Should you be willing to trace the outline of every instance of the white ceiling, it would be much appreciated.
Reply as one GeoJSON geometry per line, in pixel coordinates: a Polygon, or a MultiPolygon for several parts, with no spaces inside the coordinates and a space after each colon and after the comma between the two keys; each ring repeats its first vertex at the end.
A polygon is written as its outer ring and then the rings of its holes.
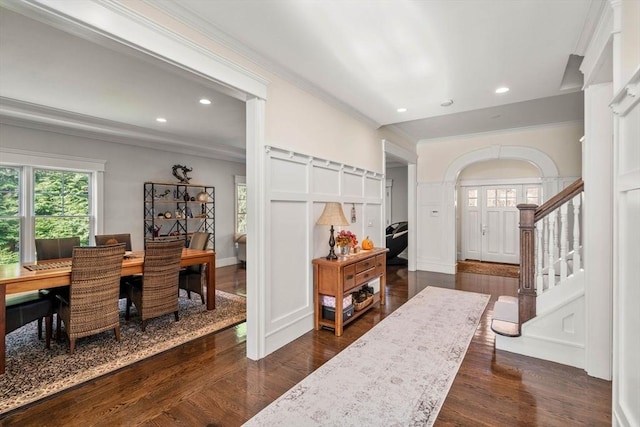
{"type": "MultiPolygon", "coordinates": [[[[582,119],[582,99],[579,82],[562,83],[570,54],[581,54],[603,0],[520,0],[516,1],[486,0],[380,1],[235,0],[182,0],[178,2],[148,2],[304,88],[377,125],[393,125],[415,141],[508,128],[582,119]],[[512,90],[497,96],[493,90],[506,84],[512,90]],[[454,99],[450,107],[439,106],[445,99],[454,99]],[[395,110],[400,107],[408,108],[404,114],[395,110]]],[[[210,84],[123,49],[113,50],[47,26],[4,9],[0,9],[0,95],[3,116],[20,109],[23,102],[45,106],[50,114],[82,115],[79,119],[92,120],[107,127],[119,125],[130,134],[168,144],[181,144],[187,149],[219,147],[233,158],[244,148],[244,106],[241,100],[220,93],[210,84]],[[196,102],[203,95],[215,100],[212,106],[203,107],[196,102]],[[161,114],[169,120],[161,126],[153,120],[161,114]]]]}

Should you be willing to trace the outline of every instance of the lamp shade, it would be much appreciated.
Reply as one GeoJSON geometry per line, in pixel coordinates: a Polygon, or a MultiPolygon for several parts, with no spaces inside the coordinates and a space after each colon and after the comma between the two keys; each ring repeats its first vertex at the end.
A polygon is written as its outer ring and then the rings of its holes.
{"type": "Polygon", "coordinates": [[[342,205],[337,202],[330,202],[326,203],[323,211],[316,223],[318,225],[341,225],[339,226],[350,225],[346,218],[343,212],[342,205]]]}

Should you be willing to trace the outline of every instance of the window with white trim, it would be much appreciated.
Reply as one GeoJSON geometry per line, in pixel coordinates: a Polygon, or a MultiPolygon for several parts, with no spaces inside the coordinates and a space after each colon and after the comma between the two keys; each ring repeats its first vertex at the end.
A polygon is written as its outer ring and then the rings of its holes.
{"type": "Polygon", "coordinates": [[[96,216],[97,206],[102,206],[102,174],[105,162],[69,156],[58,156],[46,153],[39,153],[0,148],[3,162],[0,166],[0,264],[35,261],[35,239],[79,236],[82,245],[88,245],[102,222],[96,216]]]}
{"type": "Polygon", "coordinates": [[[235,229],[237,234],[245,234],[247,227],[247,193],[246,178],[243,176],[235,176],[235,229]]]}
{"type": "Polygon", "coordinates": [[[21,169],[16,167],[0,167],[0,265],[20,262],[20,220],[21,214],[20,191],[20,183],[21,169]]]}

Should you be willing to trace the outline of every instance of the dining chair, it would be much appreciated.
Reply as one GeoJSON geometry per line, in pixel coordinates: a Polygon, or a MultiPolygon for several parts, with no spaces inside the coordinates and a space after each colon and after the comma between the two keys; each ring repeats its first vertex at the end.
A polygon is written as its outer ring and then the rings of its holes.
{"type": "Polygon", "coordinates": [[[131,238],[129,233],[122,233],[120,234],[109,234],[95,235],[95,241],[97,246],[119,243],[125,243],[125,251],[132,251],[131,238]]]}
{"type": "Polygon", "coordinates": [[[119,317],[119,288],[125,243],[112,245],[91,247],[74,247],[72,258],[70,291],[68,300],[59,295],[60,305],[57,321],[57,328],[58,340],[61,329],[61,320],[65,325],[65,331],[69,341],[70,355],[74,352],[76,339],[113,329],[118,342],[120,338],[119,317]]]}
{"type": "Polygon", "coordinates": [[[80,246],[80,238],[76,236],[76,237],[55,238],[39,239],[35,239],[36,253],[36,258],[38,261],[45,260],[65,258],[71,258],[74,246],[80,246]]]}
{"type": "Polygon", "coordinates": [[[178,308],[178,296],[179,292],[178,283],[181,257],[184,246],[184,240],[149,240],[146,244],[142,276],[135,277],[130,287],[126,307],[126,319],[129,320],[131,303],[133,303],[142,321],[142,331],[145,331],[147,320],[174,312],[175,321],[179,321],[178,308]]]}
{"type": "MultiPolygon", "coordinates": [[[[65,258],[71,258],[74,246],[80,246],[80,237],[74,236],[75,237],[52,238],[43,238],[35,239],[36,255],[37,261],[49,260],[65,258]]],[[[64,298],[67,299],[69,294],[69,286],[67,286],[39,290],[40,294],[51,299],[54,314],[58,312],[59,305],[58,294],[64,298]]],[[[39,337],[41,335],[42,325],[42,318],[38,322],[39,337]]]]}
{"type": "MultiPolygon", "coordinates": [[[[95,241],[97,246],[113,244],[118,243],[124,243],[126,252],[132,250],[131,242],[131,238],[129,233],[122,233],[120,234],[111,234],[95,235],[95,241]]],[[[123,299],[127,298],[129,286],[133,279],[133,276],[125,276],[121,278],[120,283],[120,287],[119,298],[123,299]]]]}
{"type": "Polygon", "coordinates": [[[41,323],[43,318],[45,319],[46,348],[50,348],[50,344],[52,333],[53,303],[49,295],[44,295],[37,291],[8,295],[5,300],[5,333],[7,334],[38,319],[38,338],[42,339],[41,323]]]}
{"type": "MultiPolygon", "coordinates": [[[[188,267],[180,271],[179,282],[179,288],[186,290],[188,299],[191,299],[191,292],[199,293],[203,304],[205,303],[203,280],[204,280],[206,266],[203,263],[198,265],[188,266],[188,267]]],[[[206,249],[209,239],[210,233],[206,232],[195,232],[191,237],[189,248],[202,250],[206,249]]]]}

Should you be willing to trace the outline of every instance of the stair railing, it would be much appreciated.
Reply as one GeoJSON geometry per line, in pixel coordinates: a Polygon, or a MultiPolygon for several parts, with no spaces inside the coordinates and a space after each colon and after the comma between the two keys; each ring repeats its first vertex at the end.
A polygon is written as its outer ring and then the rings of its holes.
{"type": "Polygon", "coordinates": [[[517,206],[520,211],[520,269],[518,294],[519,310],[519,326],[536,316],[536,297],[556,285],[569,276],[569,262],[571,262],[571,272],[582,269],[581,248],[581,208],[584,189],[584,181],[580,178],[540,206],[533,204],[521,204],[517,206]]]}

